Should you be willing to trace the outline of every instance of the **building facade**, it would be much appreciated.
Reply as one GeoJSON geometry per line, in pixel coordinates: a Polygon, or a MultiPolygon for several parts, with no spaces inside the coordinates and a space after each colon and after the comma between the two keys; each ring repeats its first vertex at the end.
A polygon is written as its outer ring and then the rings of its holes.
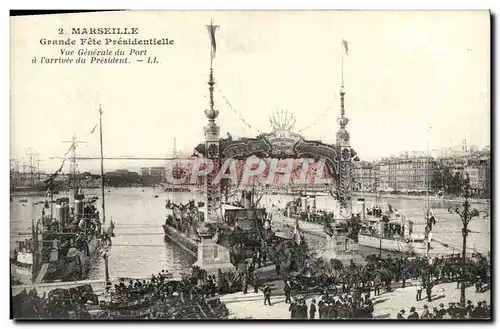
{"type": "Polygon", "coordinates": [[[353,180],[355,191],[374,191],[406,193],[424,193],[428,190],[436,193],[455,194],[462,194],[465,177],[469,178],[471,197],[490,198],[491,194],[491,162],[490,151],[486,148],[480,151],[475,148],[468,148],[466,152],[462,151],[451,155],[447,153],[436,158],[413,152],[397,157],[384,158],[380,161],[372,163],[366,162],[358,162],[353,169],[353,180]]]}
{"type": "Polygon", "coordinates": [[[374,192],[375,186],[376,165],[369,162],[362,161],[362,162],[354,162],[352,177],[353,181],[353,190],[356,192],[374,192]]]}
{"type": "Polygon", "coordinates": [[[156,166],[158,167],[151,167],[150,170],[150,175],[154,177],[156,177],[160,179],[160,181],[164,181],[166,178],[166,168],[161,166],[156,166]]]}
{"type": "Polygon", "coordinates": [[[443,157],[439,159],[441,168],[447,168],[453,176],[457,174],[463,179],[469,177],[470,193],[473,198],[474,197],[489,198],[491,194],[491,163],[490,152],[486,150],[482,151],[478,151],[460,155],[443,157]]]}
{"type": "Polygon", "coordinates": [[[436,163],[435,159],[428,157],[396,157],[383,159],[378,165],[378,189],[382,191],[391,192],[424,192],[432,189],[431,184],[432,178],[436,167],[436,163]]]}

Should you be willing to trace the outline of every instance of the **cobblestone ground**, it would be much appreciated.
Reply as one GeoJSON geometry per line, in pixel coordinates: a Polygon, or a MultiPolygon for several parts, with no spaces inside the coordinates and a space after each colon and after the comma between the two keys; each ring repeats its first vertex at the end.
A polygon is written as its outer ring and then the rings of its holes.
{"type": "MultiPolygon", "coordinates": [[[[415,286],[410,286],[403,289],[399,287],[390,293],[383,293],[379,296],[373,298],[374,306],[373,318],[384,319],[395,319],[398,312],[404,308],[408,314],[410,307],[414,306],[420,315],[423,310],[423,306],[427,304],[430,310],[442,303],[447,307],[449,302],[458,302],[460,299],[460,289],[456,289],[456,283],[444,283],[437,285],[433,288],[431,302],[428,302],[426,298],[418,303],[415,298],[416,294],[416,290],[415,286]]],[[[246,295],[241,292],[227,295],[221,297],[221,301],[225,303],[230,313],[229,318],[234,319],[290,319],[289,304],[286,305],[281,282],[274,282],[269,285],[273,287],[271,299],[272,306],[264,306],[264,299],[262,290],[255,294],[250,286],[246,295]]],[[[483,293],[476,293],[474,287],[470,287],[466,289],[466,299],[472,301],[475,306],[478,301],[485,301],[490,305],[491,299],[489,290],[483,293]]],[[[307,296],[306,301],[308,308],[313,298],[319,301],[319,296],[307,296]]],[[[422,297],[426,297],[424,290],[422,297]]]]}

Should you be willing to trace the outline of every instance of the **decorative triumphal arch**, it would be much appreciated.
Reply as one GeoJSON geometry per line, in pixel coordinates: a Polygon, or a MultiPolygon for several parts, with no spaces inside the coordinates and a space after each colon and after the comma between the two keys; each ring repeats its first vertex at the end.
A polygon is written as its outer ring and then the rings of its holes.
{"type": "Polygon", "coordinates": [[[345,115],[344,101],[345,93],[342,86],[340,91],[341,101],[341,114],[338,120],[339,128],[336,134],[336,144],[327,144],[321,141],[312,141],[304,139],[300,134],[293,132],[295,117],[284,111],[279,111],[270,117],[270,121],[272,128],[271,132],[258,135],[254,138],[242,138],[234,140],[229,136],[225,138],[220,138],[220,128],[215,122],[220,112],[214,107],[213,96],[213,71],[209,75],[210,107],[204,112],[209,122],[204,128],[205,136],[205,143],[199,145],[195,148],[196,152],[214,164],[214,170],[205,177],[206,192],[207,217],[216,221],[220,220],[220,209],[222,200],[221,179],[216,179],[217,171],[229,160],[245,160],[251,157],[257,157],[261,159],[308,159],[317,164],[324,164],[324,171],[328,178],[328,182],[325,186],[339,205],[340,213],[335,215],[339,219],[350,219],[352,215],[352,181],[351,177],[352,167],[352,162],[356,156],[355,152],[350,146],[350,136],[346,129],[349,120],[345,115]]]}
{"type": "MultiPolygon", "coordinates": [[[[215,122],[219,114],[214,105],[214,77],[212,63],[215,56],[216,46],[215,36],[218,26],[210,24],[207,28],[209,33],[211,45],[211,64],[208,83],[209,87],[209,108],[204,111],[208,122],[204,128],[205,142],[195,147],[195,152],[213,166],[213,170],[206,173],[205,177],[206,215],[206,222],[223,224],[222,211],[222,186],[219,174],[224,170],[225,163],[229,160],[245,160],[251,157],[278,159],[312,159],[316,162],[324,162],[325,171],[330,178],[327,188],[332,196],[337,200],[340,211],[335,214],[336,219],[352,219],[352,162],[357,154],[350,148],[350,136],[346,129],[349,120],[345,115],[345,95],[342,70],[342,81],[340,91],[340,116],[337,120],[340,128],[336,131],[336,144],[327,144],[320,141],[309,141],[293,131],[295,118],[280,112],[270,118],[272,132],[251,138],[242,138],[234,140],[229,136],[225,138],[220,138],[220,128],[215,122]]],[[[202,268],[214,270],[231,267],[228,250],[219,244],[219,235],[205,225],[197,231],[202,240],[198,248],[198,260],[196,264],[202,268]]],[[[347,42],[342,42],[347,53],[347,42]]]]}

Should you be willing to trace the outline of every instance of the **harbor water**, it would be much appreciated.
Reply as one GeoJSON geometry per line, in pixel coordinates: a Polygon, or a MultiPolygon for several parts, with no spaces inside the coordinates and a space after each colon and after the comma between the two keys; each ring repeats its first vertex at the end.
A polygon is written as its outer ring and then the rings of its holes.
{"type": "MultiPolygon", "coordinates": [[[[158,273],[166,269],[177,277],[191,272],[190,267],[196,260],[170,241],[165,241],[162,225],[165,221],[165,199],[172,197],[172,193],[163,192],[161,188],[106,188],[106,218],[108,222],[112,219],[115,223],[115,237],[112,241],[113,245],[109,254],[109,273],[111,278],[145,278],[158,273]]],[[[36,202],[45,199],[41,197],[20,197],[13,199],[10,206],[11,210],[11,250],[15,245],[15,241],[30,238],[31,226],[31,217],[40,218],[43,205],[32,206],[36,202]],[[23,203],[18,200],[26,198],[28,202],[23,203]]],[[[89,279],[104,279],[104,261],[99,257],[89,273],[89,279]]],[[[86,196],[96,196],[101,197],[101,189],[84,189],[86,196]]],[[[176,192],[175,199],[180,202],[184,196],[186,203],[189,199],[191,194],[187,193],[183,196],[176,192]]],[[[61,192],[53,198],[70,196],[71,192],[61,192]]],[[[101,198],[96,203],[97,208],[101,211],[101,198]]]]}
{"type": "MultiPolygon", "coordinates": [[[[201,200],[201,196],[186,192],[178,193],[165,192],[160,188],[106,188],[106,218],[115,222],[115,236],[109,258],[109,271],[111,277],[144,278],[167,269],[177,277],[190,272],[190,266],[197,260],[170,241],[165,240],[162,226],[165,221],[165,200],[170,198],[176,202],[187,203],[191,198],[201,200]]],[[[36,202],[45,199],[42,197],[34,196],[30,197],[13,197],[10,207],[11,211],[11,250],[15,241],[30,238],[31,226],[31,219],[40,217],[43,205],[32,206],[36,202]],[[20,202],[24,198],[28,202],[20,202]]],[[[447,207],[454,205],[461,205],[462,202],[431,202],[431,206],[437,217],[436,225],[433,230],[433,238],[447,244],[457,252],[461,251],[462,240],[461,235],[462,225],[458,214],[448,214],[447,207]]],[[[468,240],[469,247],[486,254],[490,248],[490,217],[484,219],[481,213],[481,217],[473,219],[468,227],[471,231],[468,240]]],[[[425,201],[391,198],[385,201],[416,222],[417,226],[423,227],[425,201]]],[[[259,207],[269,207],[273,204],[281,208],[294,196],[266,195],[260,201],[259,207]]],[[[104,279],[104,262],[99,258],[89,274],[89,279],[104,279]]],[[[317,196],[317,209],[331,209],[332,199],[328,196],[317,196]]],[[[473,207],[490,213],[490,209],[488,204],[472,204],[473,207]]],[[[88,196],[100,196],[100,189],[88,189],[84,191],[88,196]]],[[[363,254],[378,253],[379,250],[361,247],[363,254]]],[[[373,198],[366,197],[367,207],[376,203],[373,198]]],[[[54,198],[66,196],[69,192],[62,192],[54,198]]],[[[96,206],[101,209],[100,198],[96,206]]],[[[379,198],[379,204],[385,200],[379,198]]]]}

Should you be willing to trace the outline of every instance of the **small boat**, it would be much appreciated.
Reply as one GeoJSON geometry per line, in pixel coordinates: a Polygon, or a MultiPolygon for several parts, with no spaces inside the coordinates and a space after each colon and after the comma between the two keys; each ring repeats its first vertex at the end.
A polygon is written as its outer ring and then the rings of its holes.
{"type": "Polygon", "coordinates": [[[26,199],[19,199],[19,202],[23,203],[27,203],[29,201],[26,199]]]}
{"type": "Polygon", "coordinates": [[[154,198],[158,198],[160,196],[156,195],[155,194],[154,198]]]}

